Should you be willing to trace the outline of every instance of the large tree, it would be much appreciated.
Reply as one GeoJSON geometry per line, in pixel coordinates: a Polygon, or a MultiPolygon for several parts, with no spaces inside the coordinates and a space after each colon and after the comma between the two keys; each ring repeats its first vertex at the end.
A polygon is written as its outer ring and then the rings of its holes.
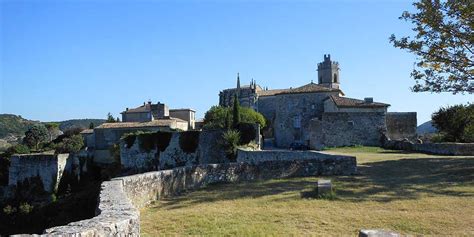
{"type": "Polygon", "coordinates": [[[473,31],[474,25],[474,0],[449,0],[445,1],[435,0],[421,0],[413,4],[417,11],[413,13],[405,11],[400,18],[411,23],[415,26],[411,29],[416,33],[412,38],[410,36],[398,38],[392,33],[390,41],[395,47],[407,50],[417,56],[415,66],[411,74],[415,80],[415,84],[411,89],[416,92],[450,92],[454,94],[461,92],[473,93],[474,89],[474,35],[473,31]]]}
{"type": "Polygon", "coordinates": [[[38,150],[40,144],[48,141],[49,135],[47,128],[42,124],[34,124],[29,130],[25,132],[25,136],[23,140],[25,144],[32,148],[34,148],[38,150]]]}

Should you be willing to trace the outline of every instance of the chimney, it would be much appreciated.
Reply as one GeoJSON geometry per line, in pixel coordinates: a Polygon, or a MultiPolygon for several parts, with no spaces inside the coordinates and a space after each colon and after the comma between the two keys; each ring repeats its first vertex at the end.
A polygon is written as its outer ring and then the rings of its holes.
{"type": "Polygon", "coordinates": [[[152,102],[151,101],[150,99],[148,102],[148,103],[150,106],[152,102]]]}
{"type": "Polygon", "coordinates": [[[371,97],[366,97],[365,99],[364,97],[364,102],[367,103],[373,103],[373,98],[371,97]]]}

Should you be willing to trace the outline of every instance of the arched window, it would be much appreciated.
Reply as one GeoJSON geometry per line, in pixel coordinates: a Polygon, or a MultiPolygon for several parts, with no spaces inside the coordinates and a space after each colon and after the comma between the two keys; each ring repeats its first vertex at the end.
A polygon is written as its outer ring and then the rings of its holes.
{"type": "Polygon", "coordinates": [[[338,82],[337,79],[337,74],[334,74],[334,81],[332,82],[337,83],[338,82]]]}

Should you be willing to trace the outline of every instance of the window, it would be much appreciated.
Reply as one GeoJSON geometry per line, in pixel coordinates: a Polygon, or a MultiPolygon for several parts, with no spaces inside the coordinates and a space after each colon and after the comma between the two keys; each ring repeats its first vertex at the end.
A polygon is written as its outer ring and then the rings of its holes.
{"type": "Polygon", "coordinates": [[[353,125],[354,127],[354,122],[352,121],[348,121],[348,125],[352,127],[353,125]]]}
{"type": "Polygon", "coordinates": [[[293,124],[294,122],[294,128],[301,128],[301,116],[299,115],[295,116],[294,119],[293,124]]]}
{"type": "Polygon", "coordinates": [[[334,74],[334,83],[337,83],[337,74],[334,74]]]}

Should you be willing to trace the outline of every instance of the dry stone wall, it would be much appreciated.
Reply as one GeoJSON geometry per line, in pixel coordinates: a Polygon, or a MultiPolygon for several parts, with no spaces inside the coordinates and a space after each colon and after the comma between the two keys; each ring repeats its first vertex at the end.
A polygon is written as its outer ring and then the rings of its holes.
{"type": "MultiPolygon", "coordinates": [[[[253,180],[322,175],[339,175],[354,174],[356,170],[355,157],[323,155],[317,158],[306,159],[302,158],[270,160],[248,163],[241,162],[237,163],[213,164],[181,167],[169,170],[156,171],[117,178],[110,181],[103,182],[99,198],[99,203],[96,217],[45,230],[44,234],[40,236],[120,236],[140,236],[139,213],[138,209],[145,206],[149,203],[158,199],[179,194],[186,191],[204,187],[212,183],[249,181],[253,180]]],[[[246,157],[251,158],[252,154],[246,153],[246,157]]]]}
{"type": "Polygon", "coordinates": [[[51,153],[39,153],[35,154],[12,155],[9,171],[9,186],[16,186],[26,181],[38,178],[42,182],[44,191],[51,193],[57,188],[60,180],[65,170],[71,164],[68,164],[69,154],[58,154],[58,155],[51,153]]]}

